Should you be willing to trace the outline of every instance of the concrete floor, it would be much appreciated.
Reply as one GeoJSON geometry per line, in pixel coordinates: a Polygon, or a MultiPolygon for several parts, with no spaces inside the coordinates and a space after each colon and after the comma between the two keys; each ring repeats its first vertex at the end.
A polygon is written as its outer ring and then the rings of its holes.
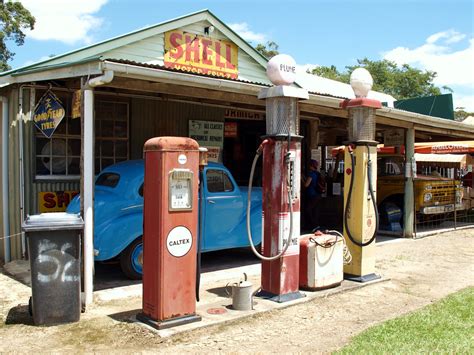
{"type": "MultiPolygon", "coordinates": [[[[254,297],[254,310],[244,311],[233,310],[231,306],[232,300],[226,292],[226,285],[243,280],[243,274],[246,273],[255,290],[259,289],[261,268],[259,261],[249,249],[236,249],[203,254],[201,279],[200,300],[196,307],[197,313],[202,317],[202,321],[179,326],[173,328],[156,331],[161,337],[166,337],[192,329],[227,322],[265,312],[309,301],[313,299],[351,290],[387,280],[383,278],[369,283],[362,284],[349,281],[343,281],[341,286],[316,292],[302,291],[303,298],[283,303],[279,303],[266,299],[254,297]]],[[[136,307],[141,304],[142,290],[142,281],[133,281],[126,278],[121,271],[118,263],[110,262],[108,263],[96,263],[94,286],[94,300],[98,308],[102,304],[119,301],[132,305],[134,307],[124,307],[124,311],[129,320],[138,322],[136,316],[141,310],[136,307]]],[[[3,266],[5,271],[24,284],[30,285],[29,261],[16,261],[3,266]]],[[[397,242],[397,238],[380,237],[378,243],[390,243],[397,242]]],[[[145,327],[150,327],[140,322],[145,327]]]]}

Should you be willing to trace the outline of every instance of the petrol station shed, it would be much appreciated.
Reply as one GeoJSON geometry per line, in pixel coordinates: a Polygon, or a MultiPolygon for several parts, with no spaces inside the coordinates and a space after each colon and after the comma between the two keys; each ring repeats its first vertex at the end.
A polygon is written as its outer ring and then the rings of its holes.
{"type": "MultiPolygon", "coordinates": [[[[190,136],[209,149],[210,159],[230,164],[239,182],[246,183],[254,152],[265,129],[265,103],[257,98],[261,89],[271,85],[266,75],[266,59],[210,11],[202,10],[33,64],[2,73],[0,77],[2,112],[2,214],[1,221],[3,241],[0,246],[0,258],[7,262],[25,255],[25,241],[21,231],[21,224],[27,214],[62,210],[73,195],[82,192],[85,214],[85,258],[92,258],[92,240],[93,176],[107,166],[124,160],[141,159],[144,141],[155,136],[190,136]],[[54,93],[53,102],[61,102],[64,112],[64,118],[39,116],[38,111],[48,98],[41,100],[47,93],[54,93]],[[200,124],[216,123],[214,132],[204,132],[200,124]]],[[[348,113],[339,106],[341,100],[354,97],[349,85],[303,73],[298,76],[294,85],[309,90],[309,100],[300,103],[300,134],[304,136],[303,157],[308,158],[316,146],[341,144],[345,137],[348,113]]],[[[380,133],[389,128],[403,128],[412,142],[429,136],[436,140],[474,139],[474,126],[392,108],[394,97],[372,91],[368,97],[387,102],[388,107],[377,110],[377,129],[380,133]]]]}

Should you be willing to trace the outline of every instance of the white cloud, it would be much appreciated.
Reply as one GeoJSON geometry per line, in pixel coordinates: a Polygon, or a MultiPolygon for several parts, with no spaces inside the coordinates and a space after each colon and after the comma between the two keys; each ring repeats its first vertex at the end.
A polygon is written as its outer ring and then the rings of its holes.
{"type": "Polygon", "coordinates": [[[456,94],[456,92],[453,93],[454,108],[463,108],[465,111],[470,112],[474,112],[474,94],[468,95],[456,94]]]}
{"type": "Polygon", "coordinates": [[[458,42],[465,38],[467,36],[464,34],[462,34],[454,30],[450,29],[450,30],[439,32],[432,35],[427,38],[426,42],[429,43],[434,43],[441,39],[446,38],[445,42],[449,44],[458,42]]]}
{"type": "Polygon", "coordinates": [[[82,43],[89,44],[93,42],[92,32],[103,24],[103,19],[96,16],[94,16],[108,0],[87,0],[67,1],[67,5],[64,0],[22,0],[21,2],[32,14],[36,18],[36,22],[34,30],[27,33],[28,37],[38,40],[56,40],[68,44],[82,43]]]}
{"type": "Polygon", "coordinates": [[[437,72],[437,76],[434,80],[435,85],[452,87],[454,91],[455,108],[459,106],[474,108],[474,101],[468,102],[473,99],[473,95],[462,95],[463,92],[474,93],[474,39],[465,40],[466,35],[452,30],[436,33],[428,37],[425,43],[415,48],[398,47],[382,54],[384,58],[395,62],[399,65],[408,64],[419,69],[437,72]],[[461,46],[461,49],[454,49],[451,45],[457,42],[457,47],[461,46]]]}
{"type": "Polygon", "coordinates": [[[247,23],[243,22],[244,23],[239,23],[229,24],[229,27],[240,35],[241,37],[247,41],[261,43],[265,42],[267,38],[265,34],[257,33],[254,32],[250,30],[249,26],[247,23]]]}

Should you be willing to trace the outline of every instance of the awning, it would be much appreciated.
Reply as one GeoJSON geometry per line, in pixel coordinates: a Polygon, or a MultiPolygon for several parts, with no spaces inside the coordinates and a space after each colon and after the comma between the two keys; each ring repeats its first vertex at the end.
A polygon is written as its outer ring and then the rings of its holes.
{"type": "Polygon", "coordinates": [[[466,164],[467,156],[466,154],[433,154],[415,153],[415,158],[416,162],[425,162],[448,163],[453,163],[465,165],[466,164]]]}
{"type": "Polygon", "coordinates": [[[415,153],[433,153],[437,154],[456,153],[474,153],[474,140],[472,141],[463,141],[443,142],[421,143],[415,143],[415,153]]]}

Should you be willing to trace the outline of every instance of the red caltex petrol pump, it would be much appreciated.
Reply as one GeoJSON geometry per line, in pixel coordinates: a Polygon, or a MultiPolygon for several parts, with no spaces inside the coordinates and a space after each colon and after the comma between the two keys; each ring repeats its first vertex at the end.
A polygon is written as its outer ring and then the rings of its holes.
{"type": "Polygon", "coordinates": [[[143,241],[144,245],[143,266],[143,312],[137,315],[138,319],[158,329],[163,329],[201,320],[201,317],[196,314],[196,248],[197,244],[198,206],[199,147],[197,142],[189,138],[179,137],[157,137],[149,140],[144,144],[145,167],[144,196],[144,230],[143,241]]]}
{"type": "Polygon", "coordinates": [[[376,122],[375,117],[376,109],[381,108],[381,103],[376,100],[368,99],[367,95],[373,85],[373,80],[369,72],[363,68],[356,68],[351,75],[350,82],[355,94],[356,98],[351,100],[346,100],[341,103],[341,107],[347,109],[349,113],[348,127],[349,141],[345,148],[344,173],[344,236],[352,257],[352,261],[344,266],[345,278],[354,281],[365,282],[380,278],[375,272],[375,240],[378,227],[378,215],[376,199],[377,173],[377,143],[375,139],[376,122]]]}
{"type": "Polygon", "coordinates": [[[289,301],[303,296],[299,291],[299,247],[300,225],[300,183],[301,161],[301,141],[302,137],[298,135],[299,127],[299,115],[298,100],[309,98],[306,90],[290,86],[294,81],[296,73],[295,62],[289,55],[277,55],[270,60],[267,66],[267,73],[270,79],[276,86],[263,89],[259,95],[260,99],[266,99],[266,134],[262,143],[258,149],[251,169],[247,215],[247,227],[252,249],[257,256],[262,259],[261,292],[257,295],[279,302],[289,301]],[[263,152],[263,178],[262,182],[263,198],[263,224],[262,255],[257,251],[253,245],[250,229],[250,198],[251,188],[256,162],[263,152]]]}

